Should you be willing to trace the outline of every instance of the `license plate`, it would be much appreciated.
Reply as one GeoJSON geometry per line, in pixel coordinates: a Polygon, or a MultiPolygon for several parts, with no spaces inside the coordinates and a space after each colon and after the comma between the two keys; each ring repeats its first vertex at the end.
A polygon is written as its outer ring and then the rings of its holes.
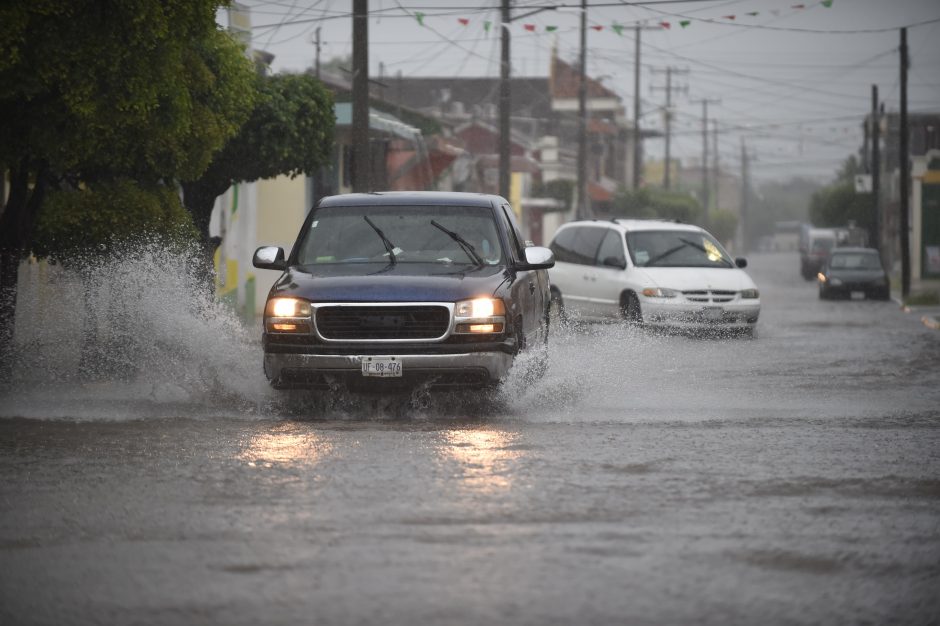
{"type": "Polygon", "coordinates": [[[362,375],[372,377],[402,377],[402,363],[395,357],[362,357],[361,362],[362,375]]]}
{"type": "Polygon", "coordinates": [[[721,319],[724,311],[721,307],[708,307],[703,310],[703,317],[707,320],[712,321],[716,321],[721,319]]]}
{"type": "Polygon", "coordinates": [[[852,291],[850,294],[851,299],[856,300],[860,300],[865,298],[865,292],[861,291],[852,291]]]}

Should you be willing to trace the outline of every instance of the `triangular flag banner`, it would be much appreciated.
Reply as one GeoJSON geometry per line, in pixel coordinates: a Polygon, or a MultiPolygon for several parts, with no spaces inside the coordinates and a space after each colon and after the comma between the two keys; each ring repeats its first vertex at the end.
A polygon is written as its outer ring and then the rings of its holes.
{"type": "Polygon", "coordinates": [[[554,32],[559,28],[556,26],[546,26],[545,29],[546,32],[554,32]]]}
{"type": "Polygon", "coordinates": [[[461,25],[466,26],[469,24],[469,19],[465,18],[458,18],[458,21],[461,25]]]}
{"type": "Polygon", "coordinates": [[[415,16],[419,24],[419,25],[424,26],[424,24],[423,20],[425,16],[425,14],[421,12],[417,12],[416,11],[415,16]]]}
{"type": "Polygon", "coordinates": [[[681,20],[679,23],[682,28],[686,28],[690,23],[690,21],[688,20],[681,20]]]}
{"type": "Polygon", "coordinates": [[[618,36],[622,36],[622,34],[624,27],[623,25],[617,23],[613,23],[611,27],[615,32],[618,36]]]}
{"type": "Polygon", "coordinates": [[[534,32],[536,27],[535,24],[525,24],[523,25],[525,30],[530,32],[534,32]]]}
{"type": "Polygon", "coordinates": [[[826,8],[830,8],[833,4],[833,0],[821,0],[821,5],[826,8]]]}
{"type": "Polygon", "coordinates": [[[491,29],[492,25],[492,21],[485,21],[484,24],[484,28],[485,32],[489,33],[491,29]]]}
{"type": "Polygon", "coordinates": [[[603,30],[603,26],[601,25],[592,25],[591,28],[599,32],[603,30]]]}
{"type": "Polygon", "coordinates": [[[726,15],[725,14],[724,19],[731,20],[733,20],[732,21],[736,19],[736,16],[734,15],[726,15]]]}
{"type": "Polygon", "coordinates": [[[803,9],[807,6],[804,4],[794,4],[796,5],[792,5],[791,8],[796,9],[803,9]]]}
{"type": "Polygon", "coordinates": [[[748,12],[747,15],[750,16],[754,17],[759,15],[759,12],[755,11],[751,12],[748,12]]]}
{"type": "Polygon", "coordinates": [[[665,29],[669,30],[671,27],[671,26],[670,22],[664,21],[662,22],[660,22],[660,26],[665,29]]]}

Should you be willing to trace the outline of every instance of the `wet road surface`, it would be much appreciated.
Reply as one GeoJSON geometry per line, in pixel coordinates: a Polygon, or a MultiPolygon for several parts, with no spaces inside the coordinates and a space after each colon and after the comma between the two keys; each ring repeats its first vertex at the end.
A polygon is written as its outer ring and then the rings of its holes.
{"type": "MultiPolygon", "coordinates": [[[[511,380],[500,400],[471,395],[436,397],[427,409],[346,397],[330,406],[287,401],[259,385],[255,344],[192,351],[176,369],[156,368],[141,379],[37,385],[22,379],[0,398],[0,623],[404,624],[931,623],[940,619],[940,335],[889,302],[818,302],[813,284],[801,280],[794,255],[754,256],[750,271],[762,292],[763,309],[757,340],[666,336],[606,324],[558,331],[553,338],[550,374],[536,385],[511,380]]],[[[220,324],[191,334],[218,343],[227,331],[220,324]]]]}

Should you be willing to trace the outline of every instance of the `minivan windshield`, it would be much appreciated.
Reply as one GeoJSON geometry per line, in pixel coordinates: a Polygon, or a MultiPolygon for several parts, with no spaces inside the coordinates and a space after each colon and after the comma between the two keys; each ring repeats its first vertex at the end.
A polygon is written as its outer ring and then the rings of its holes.
{"type": "Polygon", "coordinates": [[[387,264],[425,263],[449,265],[467,265],[479,267],[502,264],[503,255],[493,211],[488,207],[440,206],[369,205],[365,206],[333,206],[317,208],[298,246],[297,264],[306,265],[372,263],[387,264]]]}
{"type": "Polygon", "coordinates": [[[658,231],[636,231],[627,233],[626,237],[629,251],[633,263],[639,267],[700,267],[733,268],[735,264],[731,257],[710,234],[702,232],[679,230],[662,230],[658,231]]]}

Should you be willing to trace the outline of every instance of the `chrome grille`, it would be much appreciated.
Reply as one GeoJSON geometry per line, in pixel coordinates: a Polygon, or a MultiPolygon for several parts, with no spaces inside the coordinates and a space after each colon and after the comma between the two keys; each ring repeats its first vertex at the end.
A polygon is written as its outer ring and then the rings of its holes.
{"type": "Polygon", "coordinates": [[[449,329],[451,314],[447,307],[438,305],[397,305],[391,306],[369,305],[354,305],[332,306],[317,306],[315,319],[317,331],[326,340],[429,340],[443,338],[449,329]]]}
{"type": "Polygon", "coordinates": [[[682,292],[689,302],[709,303],[727,303],[734,299],[736,292],[723,290],[692,290],[682,292]]]}

